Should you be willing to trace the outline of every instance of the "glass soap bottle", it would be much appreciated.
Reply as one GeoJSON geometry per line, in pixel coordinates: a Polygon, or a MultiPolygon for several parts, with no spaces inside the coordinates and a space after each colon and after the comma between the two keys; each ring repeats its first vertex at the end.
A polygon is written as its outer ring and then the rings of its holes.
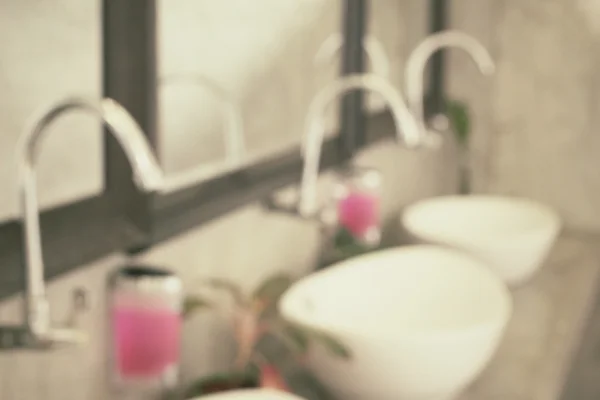
{"type": "Polygon", "coordinates": [[[382,178],[380,171],[370,168],[352,166],[337,172],[333,186],[332,197],[324,209],[321,217],[323,232],[326,244],[321,259],[320,268],[375,249],[381,245],[382,231],[381,210],[382,178]]]}
{"type": "Polygon", "coordinates": [[[176,275],[165,269],[141,265],[132,265],[121,268],[114,272],[109,283],[109,303],[108,307],[111,330],[111,345],[112,349],[111,372],[113,386],[122,399],[141,399],[148,400],[163,399],[169,396],[177,390],[179,370],[180,344],[182,318],[181,314],[183,299],[181,281],[176,275]]]}

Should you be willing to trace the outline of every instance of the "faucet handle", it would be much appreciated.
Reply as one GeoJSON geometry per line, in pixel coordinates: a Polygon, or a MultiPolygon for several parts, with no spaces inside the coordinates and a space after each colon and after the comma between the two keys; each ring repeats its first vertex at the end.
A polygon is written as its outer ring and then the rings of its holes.
{"type": "Polygon", "coordinates": [[[71,310],[67,318],[65,326],[73,328],[79,325],[78,323],[81,316],[84,313],[89,309],[89,304],[88,295],[87,291],[83,288],[77,288],[72,292],[72,296],[71,303],[72,303],[71,310]]]}
{"type": "Polygon", "coordinates": [[[72,303],[71,310],[66,321],[62,326],[54,327],[49,327],[47,331],[34,337],[33,347],[49,348],[64,345],[82,345],[88,342],[88,337],[86,333],[78,328],[79,322],[81,315],[89,309],[89,304],[87,291],[82,288],[76,288],[72,294],[72,303]]]}
{"type": "Polygon", "coordinates": [[[77,288],[72,295],[72,302],[73,306],[65,324],[60,327],[43,327],[38,331],[27,325],[0,325],[0,351],[23,349],[49,349],[61,345],[81,345],[87,343],[87,335],[76,327],[79,316],[88,309],[87,292],[81,288],[77,288]]]}

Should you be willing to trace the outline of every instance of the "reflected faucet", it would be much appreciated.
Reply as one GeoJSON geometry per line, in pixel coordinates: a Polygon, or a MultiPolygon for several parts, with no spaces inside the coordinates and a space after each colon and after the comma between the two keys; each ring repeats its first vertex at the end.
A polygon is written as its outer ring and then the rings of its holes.
{"type": "Polygon", "coordinates": [[[326,108],[333,100],[351,90],[362,89],[371,91],[380,94],[388,104],[396,127],[396,139],[409,148],[415,148],[425,143],[424,133],[419,127],[405,103],[401,94],[385,79],[375,74],[356,74],[338,78],[321,90],[310,103],[305,122],[306,130],[304,153],[304,161],[300,191],[300,197],[298,207],[298,212],[302,217],[311,218],[318,212],[316,202],[316,188],[318,177],[321,149],[325,133],[325,127],[323,114],[326,108]]]}
{"type": "Polygon", "coordinates": [[[424,115],[423,99],[424,97],[424,72],[426,64],[430,57],[436,52],[445,47],[456,47],[465,51],[470,55],[477,65],[482,74],[487,75],[491,75],[495,70],[495,64],[486,48],[477,40],[473,37],[467,34],[457,31],[449,30],[430,35],[421,42],[412,52],[407,61],[405,73],[405,81],[407,98],[410,109],[422,129],[427,131],[427,126],[424,115]]]}
{"type": "MultiPolygon", "coordinates": [[[[372,72],[383,77],[388,78],[390,69],[389,64],[389,60],[381,42],[372,36],[366,36],[363,40],[363,46],[371,64],[371,68],[372,72]]],[[[322,43],[317,52],[314,59],[314,65],[318,66],[332,58],[339,52],[343,44],[343,38],[341,34],[337,33],[330,36],[322,43]]]]}
{"type": "MultiPolygon", "coordinates": [[[[194,73],[192,74],[180,74],[167,76],[160,81],[164,84],[194,84],[205,88],[218,98],[224,107],[223,111],[227,124],[227,132],[225,136],[226,157],[227,157],[226,163],[229,169],[232,170],[240,167],[243,163],[246,150],[243,119],[241,111],[237,103],[228,92],[216,83],[201,74],[194,73]]],[[[176,177],[166,179],[162,192],[167,193],[189,187],[206,179],[211,177],[210,173],[207,173],[203,167],[192,168],[189,172],[178,173],[176,177]]]]}
{"type": "Polygon", "coordinates": [[[163,183],[163,176],[152,150],[141,129],[132,117],[120,104],[109,98],[96,101],[79,98],[70,98],[53,105],[35,118],[21,137],[17,153],[19,174],[21,209],[24,224],[23,235],[26,276],[25,315],[25,325],[16,327],[0,326],[0,348],[49,348],[56,344],[76,344],[85,341],[85,335],[80,331],[69,326],[56,328],[51,326],[49,305],[44,280],[44,270],[36,182],[35,165],[39,150],[39,143],[47,127],[61,115],[68,111],[80,109],[93,113],[101,118],[122,147],[132,167],[134,181],[141,190],[148,192],[159,190],[163,183]]]}

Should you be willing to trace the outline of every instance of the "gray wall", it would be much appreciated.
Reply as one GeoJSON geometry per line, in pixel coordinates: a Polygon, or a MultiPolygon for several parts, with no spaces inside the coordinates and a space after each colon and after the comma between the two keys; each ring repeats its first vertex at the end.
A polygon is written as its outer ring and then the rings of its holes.
{"type": "Polygon", "coordinates": [[[487,45],[498,64],[497,74],[489,83],[473,78],[478,73],[459,53],[453,56],[451,75],[453,94],[471,97],[476,116],[478,150],[490,154],[484,160],[478,159],[481,187],[493,192],[523,195],[545,202],[557,208],[572,228],[596,231],[600,229],[600,176],[598,172],[598,155],[600,151],[600,138],[598,128],[600,81],[598,77],[600,48],[600,2],[593,0],[502,0],[454,0],[453,5],[453,25],[475,35],[487,45]]]}
{"type": "MultiPolygon", "coordinates": [[[[451,56],[450,88],[453,95],[470,101],[475,117],[475,160],[478,190],[528,195],[556,206],[572,226],[600,230],[600,178],[595,182],[595,150],[600,150],[595,128],[598,114],[597,44],[598,10],[593,1],[553,0],[453,0],[453,26],[471,33],[488,45],[498,63],[498,74],[490,80],[480,79],[471,63],[461,54],[451,56]]],[[[98,2],[63,0],[50,6],[40,0],[6,0],[1,4],[0,23],[2,59],[0,66],[1,159],[6,163],[0,171],[0,182],[8,194],[0,199],[0,217],[15,214],[12,151],[19,130],[32,110],[64,93],[81,92],[93,95],[99,92],[98,2]]],[[[200,276],[215,275],[236,279],[250,287],[273,271],[288,270],[299,274],[309,269],[315,260],[319,237],[313,227],[285,216],[268,214],[257,205],[250,205],[153,250],[142,258],[175,268],[190,287],[200,276]]],[[[92,335],[89,345],[80,349],[67,349],[44,354],[32,353],[0,354],[0,398],[14,400],[106,400],[110,398],[103,378],[107,352],[104,344],[103,291],[106,272],[125,261],[122,255],[112,255],[51,283],[49,291],[56,320],[65,318],[70,289],[84,285],[92,294],[92,309],[85,317],[83,328],[92,335]]],[[[47,141],[40,192],[46,206],[98,191],[101,165],[97,123],[72,117],[61,122],[64,132],[47,141]],[[76,143],[81,150],[74,154],[61,151],[66,143],[76,143]]],[[[417,154],[404,151],[390,143],[384,143],[360,155],[360,162],[380,168],[386,177],[385,216],[393,223],[401,207],[419,198],[447,192],[454,185],[444,172],[441,154],[417,154]]],[[[404,57],[424,33],[423,0],[374,0],[372,30],[378,34],[393,61],[394,83],[400,85],[404,57]]],[[[200,315],[187,323],[185,331],[184,373],[186,378],[218,369],[226,364],[230,356],[230,345],[222,340],[223,325],[211,315],[200,315]]],[[[280,119],[266,101],[257,111],[247,111],[247,123],[256,131],[278,140],[283,129],[300,126],[306,99],[310,98],[310,91],[280,119]]],[[[251,88],[244,96],[248,100],[276,86],[289,87],[290,82],[262,80],[244,83],[251,88]]],[[[17,320],[20,316],[18,297],[0,304],[1,320],[17,320]]],[[[289,66],[281,66],[281,77],[297,78],[304,72],[289,66]]],[[[323,7],[322,21],[333,21],[331,7],[323,7]]],[[[317,38],[306,35],[305,47],[315,46],[317,38]]],[[[315,80],[326,80],[331,72],[321,72],[315,80]]],[[[273,65],[286,65],[282,60],[272,59],[273,65]]]]}

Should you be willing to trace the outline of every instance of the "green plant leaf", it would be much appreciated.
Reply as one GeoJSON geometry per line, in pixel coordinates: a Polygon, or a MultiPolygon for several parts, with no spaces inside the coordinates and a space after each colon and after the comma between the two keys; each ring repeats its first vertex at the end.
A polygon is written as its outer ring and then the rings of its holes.
{"type": "Polygon", "coordinates": [[[284,328],[282,333],[286,336],[296,349],[290,349],[296,351],[297,353],[304,354],[308,351],[310,340],[310,332],[298,326],[290,324],[285,324],[284,328]]]}
{"type": "Polygon", "coordinates": [[[286,274],[278,274],[267,279],[257,288],[253,294],[253,299],[271,304],[276,303],[286,290],[290,287],[293,282],[292,278],[286,274]]]}
{"type": "Polygon", "coordinates": [[[325,346],[332,354],[343,359],[347,360],[352,357],[351,350],[340,341],[333,337],[327,334],[320,332],[316,332],[310,336],[325,346]]]}
{"type": "Polygon", "coordinates": [[[334,246],[336,249],[359,250],[367,250],[369,247],[356,238],[353,234],[344,227],[340,227],[338,230],[334,239],[334,246]]]}
{"type": "Polygon", "coordinates": [[[447,103],[447,113],[451,127],[456,136],[457,140],[461,145],[466,146],[468,145],[469,136],[471,127],[468,106],[463,102],[455,100],[449,100],[447,103]]]}
{"type": "Polygon", "coordinates": [[[187,318],[193,314],[197,311],[205,309],[212,308],[212,303],[200,296],[194,295],[185,296],[182,313],[183,318],[187,318]]]}
{"type": "Polygon", "coordinates": [[[343,227],[340,227],[333,240],[333,249],[331,250],[331,254],[325,261],[324,266],[347,259],[348,258],[368,252],[373,250],[373,247],[363,243],[355,238],[348,230],[343,227]]]}
{"type": "Polygon", "coordinates": [[[340,227],[337,231],[334,240],[334,244],[335,248],[342,248],[350,246],[354,246],[356,244],[356,240],[354,236],[344,227],[340,227]]]}

